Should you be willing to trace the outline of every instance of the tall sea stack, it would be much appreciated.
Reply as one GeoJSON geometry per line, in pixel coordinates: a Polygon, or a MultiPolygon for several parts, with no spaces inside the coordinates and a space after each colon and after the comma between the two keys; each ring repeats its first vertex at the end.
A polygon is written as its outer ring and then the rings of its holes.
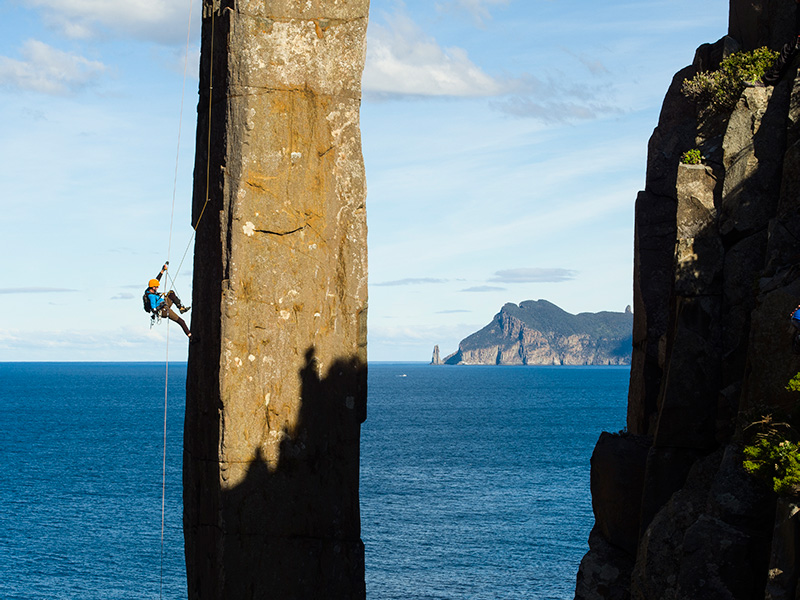
{"type": "Polygon", "coordinates": [[[192,342],[189,353],[184,451],[184,524],[189,598],[193,600],[365,598],[364,549],[361,541],[358,491],[360,426],[366,416],[366,337],[367,283],[365,182],[358,122],[369,0],[204,0],[193,210],[193,224],[197,229],[194,260],[192,342]]]}
{"type": "Polygon", "coordinates": [[[790,408],[798,398],[785,385],[800,369],[800,357],[793,353],[788,317],[800,298],[800,83],[796,61],[775,86],[745,88],[732,110],[710,110],[688,100],[681,92],[682,82],[702,71],[714,71],[732,52],[768,46],[776,50],[794,39],[795,12],[800,8],[793,0],[731,0],[728,36],[698,48],[693,64],[677,73],[666,95],[657,128],[650,139],[645,190],[636,199],[633,350],[626,433],[602,434],[592,456],[591,490],[595,522],[577,580],[576,599],[585,600],[794,599],[800,597],[800,512],[791,497],[779,500],[769,486],[743,471],[743,430],[763,415],[790,408]],[[699,165],[681,164],[681,154],[691,149],[699,149],[705,160],[699,165]]]}

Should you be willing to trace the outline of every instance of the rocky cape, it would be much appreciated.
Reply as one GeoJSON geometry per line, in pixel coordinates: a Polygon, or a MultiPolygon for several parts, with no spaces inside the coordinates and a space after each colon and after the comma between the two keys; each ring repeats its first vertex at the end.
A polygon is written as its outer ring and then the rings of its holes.
{"type": "Polygon", "coordinates": [[[658,125],[650,139],[645,190],[639,193],[635,208],[633,348],[626,433],[602,433],[591,458],[591,490],[595,523],[577,579],[576,600],[800,599],[800,508],[796,497],[777,497],[771,487],[746,473],[742,466],[743,429],[762,415],[791,409],[798,397],[784,386],[800,369],[800,357],[792,353],[788,317],[800,297],[800,87],[796,61],[776,86],[745,88],[733,110],[709,111],[689,101],[681,92],[682,82],[700,72],[718,69],[722,59],[736,51],[768,46],[776,50],[795,37],[795,1],[731,0],[728,36],[698,48],[693,64],[677,73],[666,95],[658,125]],[[681,153],[697,147],[705,158],[702,165],[681,165],[681,153]]]}
{"type": "Polygon", "coordinates": [[[571,314],[545,300],[528,301],[517,304],[507,303],[486,327],[462,340],[457,351],[442,360],[438,360],[438,345],[434,351],[432,364],[465,365],[628,365],[631,361],[632,330],[633,316],[629,306],[625,313],[609,312],[571,314]]]}

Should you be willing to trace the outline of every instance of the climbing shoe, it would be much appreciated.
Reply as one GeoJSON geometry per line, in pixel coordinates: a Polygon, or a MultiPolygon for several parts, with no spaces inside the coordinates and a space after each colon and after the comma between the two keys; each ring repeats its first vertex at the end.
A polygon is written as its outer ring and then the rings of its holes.
{"type": "Polygon", "coordinates": [[[189,306],[182,306],[179,308],[179,312],[182,314],[190,310],[191,307],[189,306]]]}

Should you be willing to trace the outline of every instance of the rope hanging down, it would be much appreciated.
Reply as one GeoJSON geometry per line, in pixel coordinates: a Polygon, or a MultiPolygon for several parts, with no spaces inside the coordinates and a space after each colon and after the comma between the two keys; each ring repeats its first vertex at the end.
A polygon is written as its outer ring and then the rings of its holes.
{"type": "MultiPolygon", "coordinates": [[[[193,231],[185,249],[173,279],[168,272],[167,274],[168,279],[172,280],[173,286],[182,267],[189,249],[193,242],[198,228],[209,202],[210,188],[211,143],[212,119],[213,74],[213,69],[215,18],[215,12],[212,8],[211,13],[209,67],[208,106],[208,121],[206,147],[206,164],[205,183],[204,202],[199,215],[193,227],[193,231]]],[[[174,199],[173,201],[173,213],[174,211],[174,199]]]]}
{"type": "MultiPolygon", "coordinates": [[[[169,319],[167,322],[165,362],[162,467],[161,524],[160,533],[160,568],[159,599],[163,598],[164,574],[164,546],[166,487],[167,430],[168,410],[169,368],[169,319]]],[[[167,265],[171,252],[180,150],[189,50],[191,35],[192,5],[194,0],[189,0],[184,68],[178,127],[177,143],[169,233],[167,257],[167,265]]],[[[192,234],[174,276],[167,271],[167,283],[171,282],[171,288],[175,288],[176,280],[192,242],[209,200],[210,155],[211,139],[211,97],[213,78],[213,59],[210,62],[209,80],[208,129],[205,201],[198,219],[193,228],[192,234]]],[[[211,56],[213,57],[214,22],[214,13],[212,9],[211,22],[211,56]]]]}

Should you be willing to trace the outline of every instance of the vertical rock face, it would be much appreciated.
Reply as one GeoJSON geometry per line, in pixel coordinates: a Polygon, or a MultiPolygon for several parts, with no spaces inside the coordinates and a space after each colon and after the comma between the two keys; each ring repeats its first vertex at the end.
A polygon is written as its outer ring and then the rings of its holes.
{"type": "Polygon", "coordinates": [[[431,365],[439,365],[443,364],[440,355],[439,345],[435,345],[432,354],[431,365]]]}
{"type": "Polygon", "coordinates": [[[765,45],[776,49],[793,37],[795,2],[731,1],[729,36],[699,48],[693,65],[677,73],[666,96],[658,125],[650,140],[646,186],[636,200],[633,351],[626,435],[613,440],[603,433],[592,461],[592,491],[596,523],[578,577],[576,599],[663,599],[733,598],[796,597],[797,575],[792,563],[797,544],[793,512],[779,511],[775,519],[775,495],[743,471],[738,432],[762,410],[787,409],[795,400],[784,386],[800,368],[800,357],[792,354],[788,315],[800,298],[800,118],[800,80],[794,67],[775,87],[746,89],[732,112],[712,114],[700,110],[680,94],[681,82],[701,70],[716,69],[723,57],[738,49],[750,50],[765,45]],[[680,153],[698,147],[705,157],[703,166],[680,165],[680,153]]]}
{"type": "Polygon", "coordinates": [[[196,599],[270,598],[274,599],[364,598],[364,551],[360,536],[358,492],[360,426],[366,416],[366,331],[367,285],[365,182],[359,130],[360,80],[364,64],[368,0],[204,0],[193,224],[197,227],[194,268],[193,336],[188,365],[184,473],[184,521],[189,598],[196,599]]]}

